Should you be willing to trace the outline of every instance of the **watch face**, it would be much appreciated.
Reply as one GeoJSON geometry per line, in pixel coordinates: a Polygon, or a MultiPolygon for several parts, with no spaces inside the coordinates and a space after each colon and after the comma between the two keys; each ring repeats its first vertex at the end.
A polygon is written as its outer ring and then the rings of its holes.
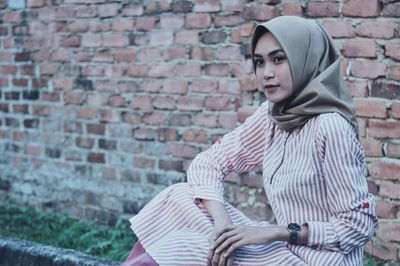
{"type": "Polygon", "coordinates": [[[289,230],[300,231],[301,228],[299,224],[294,223],[290,223],[288,226],[288,228],[289,230]]]}

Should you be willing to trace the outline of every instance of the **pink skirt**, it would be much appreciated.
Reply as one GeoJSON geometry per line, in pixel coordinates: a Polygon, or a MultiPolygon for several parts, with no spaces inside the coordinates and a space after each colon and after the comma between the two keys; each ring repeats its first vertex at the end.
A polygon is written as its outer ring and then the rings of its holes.
{"type": "Polygon", "coordinates": [[[121,266],[158,266],[158,265],[154,260],[145,250],[141,244],[138,240],[136,244],[134,247],[126,260],[121,266]]]}

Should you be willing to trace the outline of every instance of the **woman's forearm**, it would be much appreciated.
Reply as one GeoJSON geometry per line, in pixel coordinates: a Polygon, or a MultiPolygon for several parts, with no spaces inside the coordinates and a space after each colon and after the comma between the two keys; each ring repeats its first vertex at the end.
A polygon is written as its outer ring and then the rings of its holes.
{"type": "MultiPolygon", "coordinates": [[[[275,241],[284,241],[289,242],[290,237],[290,233],[286,227],[282,226],[277,226],[276,229],[275,241]]],[[[298,234],[298,244],[305,245],[307,245],[308,241],[308,227],[306,226],[301,226],[301,229],[298,234]]]]}
{"type": "Polygon", "coordinates": [[[202,199],[203,206],[204,206],[209,213],[213,218],[215,223],[220,223],[218,222],[225,223],[231,223],[231,220],[224,206],[221,202],[214,200],[208,200],[202,199]]]}

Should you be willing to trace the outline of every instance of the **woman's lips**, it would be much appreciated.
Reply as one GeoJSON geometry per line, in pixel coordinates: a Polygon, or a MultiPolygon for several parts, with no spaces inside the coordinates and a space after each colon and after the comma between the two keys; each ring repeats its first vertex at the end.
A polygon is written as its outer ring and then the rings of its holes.
{"type": "Polygon", "coordinates": [[[272,92],[278,89],[279,85],[267,85],[263,87],[265,88],[264,89],[268,92],[272,92]]]}

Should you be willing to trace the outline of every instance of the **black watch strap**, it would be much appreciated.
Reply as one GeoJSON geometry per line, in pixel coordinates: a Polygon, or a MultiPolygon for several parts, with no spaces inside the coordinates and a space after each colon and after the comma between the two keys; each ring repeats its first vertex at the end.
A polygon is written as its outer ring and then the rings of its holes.
{"type": "Polygon", "coordinates": [[[295,245],[299,244],[298,243],[298,232],[299,232],[301,228],[299,224],[293,223],[289,223],[291,224],[288,224],[287,228],[290,233],[289,243],[295,245]]]}

